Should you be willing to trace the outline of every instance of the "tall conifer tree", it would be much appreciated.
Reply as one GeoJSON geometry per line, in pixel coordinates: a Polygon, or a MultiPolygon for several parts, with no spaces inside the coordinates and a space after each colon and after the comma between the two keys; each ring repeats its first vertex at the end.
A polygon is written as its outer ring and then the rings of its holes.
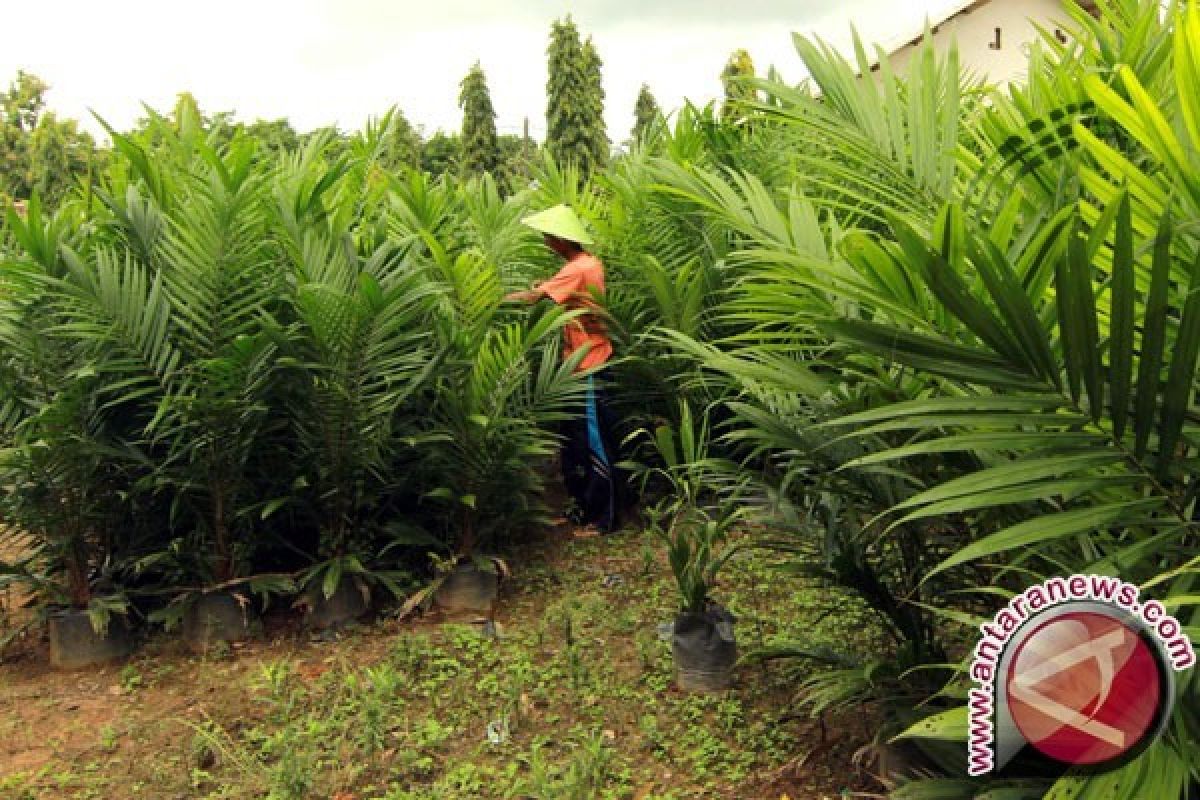
{"type": "Polygon", "coordinates": [[[477,61],[460,84],[459,105],[463,112],[460,168],[464,175],[478,175],[496,170],[499,162],[499,150],[495,121],[495,116],[485,75],[480,65],[477,61]]]}
{"type": "Polygon", "coordinates": [[[605,93],[603,88],[602,73],[603,63],[590,35],[582,47],[589,117],[588,133],[592,156],[592,164],[596,167],[602,167],[607,163],[610,151],[610,142],[607,135],[604,119],[604,107],[605,93]]]}
{"type": "Polygon", "coordinates": [[[585,176],[605,162],[609,150],[603,119],[603,91],[601,85],[601,61],[590,39],[586,46],[581,42],[578,30],[569,14],[565,21],[557,21],[552,25],[548,56],[547,104],[546,118],[547,124],[546,148],[559,163],[576,165],[585,176]]]}
{"type": "Polygon", "coordinates": [[[641,141],[661,113],[659,107],[647,84],[643,83],[639,92],[635,105],[635,122],[632,131],[632,137],[635,142],[641,141]]]}

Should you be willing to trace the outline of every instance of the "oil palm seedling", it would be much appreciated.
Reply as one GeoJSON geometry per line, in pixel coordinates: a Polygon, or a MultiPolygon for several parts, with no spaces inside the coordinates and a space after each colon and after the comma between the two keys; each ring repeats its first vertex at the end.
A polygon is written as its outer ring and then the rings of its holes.
{"type": "Polygon", "coordinates": [[[496,596],[497,572],[508,569],[502,560],[479,551],[545,522],[540,464],[557,450],[555,426],[581,398],[585,383],[575,372],[579,359],[559,360],[556,342],[573,315],[551,311],[525,322],[504,318],[500,306],[506,290],[527,281],[542,253],[528,229],[520,224],[525,198],[502,199],[488,176],[456,187],[413,174],[396,189],[391,237],[402,244],[436,294],[431,317],[439,363],[419,402],[424,419],[407,441],[422,448],[415,473],[421,479],[426,506],[435,510],[422,535],[410,526],[395,543],[431,547],[440,553],[436,580],[406,603],[408,610],[436,596],[440,605],[489,610],[496,596]]]}
{"type": "MultiPolygon", "coordinates": [[[[499,268],[471,249],[452,256],[430,241],[431,275],[442,289],[438,329],[443,357],[429,400],[429,424],[421,434],[431,445],[422,458],[421,471],[429,484],[424,496],[441,508],[438,537],[453,557],[446,567],[456,573],[452,586],[463,586],[462,596],[475,596],[470,605],[480,605],[495,594],[495,570],[504,563],[479,551],[546,523],[541,465],[557,451],[556,423],[565,419],[581,401],[587,383],[576,370],[582,354],[560,360],[557,340],[574,315],[553,308],[525,322],[497,320],[504,289],[499,268]]],[[[458,591],[438,591],[440,605],[455,605],[458,591]]]]}
{"type": "Polygon", "coordinates": [[[250,566],[256,543],[255,519],[263,504],[256,497],[251,461],[268,419],[280,339],[274,317],[282,284],[279,271],[269,268],[279,256],[266,237],[266,184],[251,141],[237,136],[219,151],[185,107],[173,125],[159,119],[150,126],[160,157],[151,162],[143,140],[113,134],[115,146],[125,155],[131,170],[116,170],[97,192],[109,212],[107,228],[116,244],[98,244],[95,255],[125,251],[131,275],[143,274],[150,287],[139,289],[136,281],[118,281],[114,297],[95,292],[96,302],[75,303],[71,331],[96,338],[107,325],[126,351],[142,357],[114,361],[107,371],[121,395],[112,401],[136,412],[142,427],[130,433],[140,449],[158,462],[138,483],[140,492],[170,496],[170,528],[178,534],[138,562],[143,573],[164,576],[170,572],[174,597],[156,616],[170,626],[182,619],[189,641],[241,638],[247,633],[250,586],[262,592],[287,590],[290,582],[277,576],[250,580],[250,566]]]}
{"type": "Polygon", "coordinates": [[[727,541],[732,528],[745,516],[747,506],[741,505],[747,485],[735,463],[713,455],[710,450],[710,423],[707,415],[696,421],[687,402],[680,404],[678,427],[660,424],[652,434],[644,429],[634,434],[632,438],[646,440],[656,465],[630,464],[645,489],[652,480],[660,483],[666,494],[650,512],[651,527],[663,541],[679,593],[680,609],[673,623],[672,645],[678,686],[692,690],[717,690],[729,688],[737,655],[733,616],[711,596],[719,572],[738,549],[727,541]]]}
{"type": "Polygon", "coordinates": [[[77,234],[67,223],[72,207],[46,218],[35,199],[23,220],[10,210],[6,226],[18,245],[0,266],[0,492],[0,535],[23,549],[3,569],[0,581],[30,584],[43,611],[49,614],[52,663],[72,668],[127,655],[133,644],[123,615],[129,606],[120,586],[130,535],[129,520],[118,499],[131,489],[133,454],[121,444],[119,420],[109,411],[103,378],[89,349],[64,332],[63,298],[68,294],[69,271],[60,249],[77,234]]]}
{"type": "MultiPolygon", "coordinates": [[[[328,180],[307,178],[320,168],[318,148],[296,157],[279,180],[280,228],[291,270],[292,355],[300,386],[289,401],[302,475],[312,497],[306,506],[319,531],[317,563],[302,576],[312,606],[336,596],[351,617],[363,611],[367,581],[379,582],[398,593],[400,589],[387,572],[370,570],[363,557],[375,551],[389,509],[388,498],[402,489],[405,473],[400,460],[405,451],[400,411],[427,381],[439,359],[430,328],[434,290],[421,271],[412,267],[399,243],[364,244],[362,253],[337,213],[328,212],[321,194],[341,181],[338,164],[329,165],[328,180]]],[[[341,191],[341,198],[354,198],[356,193],[341,191]]]]}
{"type": "MultiPolygon", "coordinates": [[[[993,592],[1010,593],[1040,576],[1077,572],[1119,574],[1187,609],[1193,580],[1191,421],[1196,372],[1195,231],[1179,221],[1195,216],[1194,62],[1200,18],[1194,7],[1150,8],[1117,1],[1096,20],[1079,13],[1076,48],[1054,48],[1036,64],[1075,75],[1075,102],[1062,105],[1045,89],[1054,82],[1038,72],[1027,93],[991,97],[991,110],[972,109],[958,133],[941,140],[961,144],[950,162],[922,135],[939,129],[933,105],[919,126],[887,125],[888,108],[910,106],[936,87],[929,54],[901,84],[884,75],[885,102],[869,102],[879,84],[831,78],[819,49],[800,48],[826,99],[822,104],[777,87],[782,104],[767,110],[801,135],[815,124],[848,130],[804,153],[816,174],[833,174],[874,147],[877,169],[852,169],[856,179],[871,181],[863,202],[849,203],[843,187],[817,181],[798,189],[818,211],[814,239],[812,220],[787,220],[779,194],[759,207],[781,224],[754,227],[745,203],[744,174],[714,175],[687,190],[738,233],[743,293],[729,311],[759,335],[741,333],[700,359],[701,368],[736,377],[739,436],[785,469],[779,488],[802,503],[812,489],[831,489],[824,460],[842,477],[869,488],[851,519],[868,565],[896,558],[906,582],[888,591],[938,633],[944,651],[930,647],[912,665],[943,676],[921,713],[943,712],[961,689],[962,666],[951,657],[955,623],[981,619],[993,592]],[[763,371],[772,347],[795,359],[786,371],[763,371]],[[893,199],[888,194],[920,176],[937,194],[913,185],[893,199]],[[983,191],[996,174],[1003,174],[1003,193],[983,191]],[[792,416],[761,412],[793,407],[792,416]]],[[[1183,797],[1195,775],[1186,754],[1195,748],[1195,726],[1187,707],[1195,687],[1181,680],[1179,709],[1163,738],[1107,778],[1065,770],[1059,777],[1031,776],[1037,788],[1077,796],[1103,796],[1118,779],[1129,796],[1183,797]]],[[[915,724],[906,735],[946,774],[962,773],[962,709],[915,724]]],[[[903,796],[972,796],[977,788],[951,778],[903,785],[903,796]]],[[[910,719],[921,698],[905,697],[897,705],[910,719]]],[[[1024,792],[1031,785],[996,781],[992,786],[1024,792]]],[[[879,583],[858,579],[862,592],[879,583]]]]}
{"type": "Polygon", "coordinates": [[[125,616],[131,608],[121,588],[123,550],[121,509],[112,501],[129,476],[114,468],[114,454],[104,442],[105,432],[98,429],[91,398],[82,391],[69,398],[66,391],[60,399],[17,428],[12,441],[0,456],[0,471],[6,484],[1,509],[11,528],[2,533],[16,545],[33,545],[3,567],[0,583],[24,583],[32,589],[50,623],[51,663],[60,667],[78,667],[122,657],[132,650],[132,640],[125,616]]]}

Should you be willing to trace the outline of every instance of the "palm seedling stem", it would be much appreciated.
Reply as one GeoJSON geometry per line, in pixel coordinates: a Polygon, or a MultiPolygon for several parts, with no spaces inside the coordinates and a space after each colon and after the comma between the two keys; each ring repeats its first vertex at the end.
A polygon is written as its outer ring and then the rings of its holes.
{"type": "Polygon", "coordinates": [[[460,544],[460,554],[464,557],[469,557],[473,554],[476,544],[474,520],[473,515],[469,507],[464,506],[462,513],[462,538],[460,544]]]}
{"type": "Polygon", "coordinates": [[[234,570],[232,555],[230,551],[229,534],[225,513],[225,490],[223,484],[219,483],[214,487],[214,534],[216,554],[215,575],[218,583],[223,583],[232,579],[234,570]]]}
{"type": "Polygon", "coordinates": [[[88,579],[88,563],[86,549],[79,537],[75,537],[73,542],[67,549],[65,554],[67,575],[67,585],[70,603],[76,608],[86,608],[91,600],[88,579]]]}

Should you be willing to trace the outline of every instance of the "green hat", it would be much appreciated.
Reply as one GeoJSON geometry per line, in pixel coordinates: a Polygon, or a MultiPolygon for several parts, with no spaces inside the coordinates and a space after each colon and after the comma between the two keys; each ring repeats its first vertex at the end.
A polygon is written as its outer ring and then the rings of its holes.
{"type": "Polygon", "coordinates": [[[587,232],[582,222],[572,209],[563,203],[522,219],[523,224],[543,233],[547,234],[582,245],[592,244],[594,240],[587,232]]]}

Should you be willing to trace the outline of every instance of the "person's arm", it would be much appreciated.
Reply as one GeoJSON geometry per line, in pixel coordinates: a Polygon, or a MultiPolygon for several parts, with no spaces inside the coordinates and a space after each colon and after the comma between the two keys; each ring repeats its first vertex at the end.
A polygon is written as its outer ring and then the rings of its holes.
{"type": "Polygon", "coordinates": [[[536,289],[529,290],[513,292],[505,296],[504,299],[507,302],[512,302],[533,303],[540,299],[544,294],[536,289]]]}
{"type": "Polygon", "coordinates": [[[504,299],[519,302],[535,302],[544,296],[549,298],[560,305],[573,296],[582,288],[582,275],[579,270],[568,263],[549,279],[535,285],[532,289],[509,294],[504,299]]]}

